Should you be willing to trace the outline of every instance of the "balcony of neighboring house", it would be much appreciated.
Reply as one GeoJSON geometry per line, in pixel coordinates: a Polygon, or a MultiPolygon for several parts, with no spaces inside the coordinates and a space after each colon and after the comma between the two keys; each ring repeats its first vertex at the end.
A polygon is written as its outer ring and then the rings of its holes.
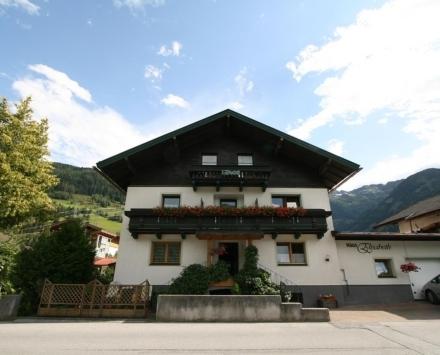
{"type": "Polygon", "coordinates": [[[261,187],[264,192],[266,188],[271,174],[271,168],[266,166],[244,165],[202,165],[198,166],[194,166],[189,172],[194,191],[200,186],[215,186],[217,191],[219,191],[221,187],[239,187],[240,191],[242,191],[243,187],[261,187]]]}
{"type": "Polygon", "coordinates": [[[251,236],[255,239],[259,239],[268,234],[274,239],[280,234],[291,234],[298,238],[302,234],[314,234],[320,239],[328,229],[326,218],[332,213],[321,209],[286,208],[260,207],[226,208],[220,207],[182,207],[178,208],[132,209],[124,212],[129,219],[129,231],[133,237],[137,238],[139,234],[154,234],[160,239],[163,234],[179,234],[184,238],[189,234],[194,234],[199,237],[208,235],[212,236],[221,235],[237,239],[241,237],[246,238],[251,236]]]}

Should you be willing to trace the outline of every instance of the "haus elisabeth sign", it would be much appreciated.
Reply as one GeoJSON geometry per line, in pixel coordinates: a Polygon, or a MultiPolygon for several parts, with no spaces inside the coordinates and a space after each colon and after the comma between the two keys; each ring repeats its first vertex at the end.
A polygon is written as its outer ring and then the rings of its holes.
{"type": "Polygon", "coordinates": [[[367,253],[371,253],[376,250],[391,250],[391,246],[390,243],[385,243],[387,244],[382,243],[378,243],[364,242],[357,243],[349,242],[351,243],[346,243],[346,247],[351,248],[356,248],[358,252],[363,254],[367,253]]]}

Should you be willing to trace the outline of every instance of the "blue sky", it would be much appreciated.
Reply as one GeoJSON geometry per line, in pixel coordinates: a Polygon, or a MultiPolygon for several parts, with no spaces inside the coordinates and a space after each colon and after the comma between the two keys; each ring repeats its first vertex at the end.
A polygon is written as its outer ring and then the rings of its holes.
{"type": "Polygon", "coordinates": [[[232,1],[110,0],[104,1],[0,0],[0,32],[7,55],[0,56],[0,95],[14,101],[32,94],[35,116],[49,118],[51,159],[87,167],[106,157],[229,107],[360,164],[365,169],[342,188],[349,189],[368,183],[378,183],[405,177],[424,168],[440,166],[440,44],[439,1],[417,1],[232,1]]]}

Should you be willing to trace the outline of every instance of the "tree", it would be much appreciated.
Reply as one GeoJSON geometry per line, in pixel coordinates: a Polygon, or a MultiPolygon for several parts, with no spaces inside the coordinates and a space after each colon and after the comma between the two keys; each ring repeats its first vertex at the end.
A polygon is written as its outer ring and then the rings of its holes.
{"type": "Polygon", "coordinates": [[[52,203],[46,192],[59,181],[53,174],[53,166],[47,159],[49,153],[48,148],[48,122],[46,118],[36,122],[32,117],[33,112],[30,105],[32,99],[28,98],[15,105],[15,112],[11,111],[7,100],[4,98],[0,100],[0,228],[7,228],[18,224],[31,217],[41,218],[52,210],[52,203]]]}
{"type": "Polygon", "coordinates": [[[54,232],[41,235],[30,240],[21,250],[17,255],[15,265],[12,274],[12,278],[14,286],[17,290],[23,293],[21,314],[30,314],[35,312],[38,304],[42,287],[46,278],[55,283],[87,283],[94,279],[96,275],[96,271],[93,265],[95,253],[94,247],[90,239],[87,235],[84,227],[79,220],[70,220],[61,224],[60,229],[54,232]]]}

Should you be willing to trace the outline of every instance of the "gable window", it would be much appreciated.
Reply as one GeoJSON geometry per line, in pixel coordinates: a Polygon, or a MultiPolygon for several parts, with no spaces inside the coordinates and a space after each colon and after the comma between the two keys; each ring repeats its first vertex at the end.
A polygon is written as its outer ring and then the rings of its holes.
{"type": "Polygon", "coordinates": [[[375,264],[375,267],[376,273],[379,278],[393,278],[394,276],[392,265],[392,260],[390,259],[376,259],[374,260],[375,264]]]}
{"type": "Polygon", "coordinates": [[[273,195],[272,198],[272,206],[275,207],[288,207],[295,208],[300,207],[300,196],[298,195],[287,196],[277,195],[273,195]]]}
{"type": "Polygon", "coordinates": [[[220,206],[223,207],[237,207],[237,199],[220,199],[220,206]]]}
{"type": "Polygon", "coordinates": [[[180,196],[178,195],[163,195],[162,203],[162,207],[167,208],[176,208],[180,207],[180,196]]]}
{"type": "Polygon", "coordinates": [[[241,166],[252,166],[253,164],[253,156],[249,154],[238,154],[238,165],[241,166]]]}
{"type": "Polygon", "coordinates": [[[209,165],[213,166],[217,165],[217,155],[215,154],[203,154],[202,157],[202,165],[209,165]]]}
{"type": "Polygon", "coordinates": [[[180,265],[181,247],[181,242],[152,242],[151,263],[153,265],[180,265]]]}
{"type": "Polygon", "coordinates": [[[277,261],[278,265],[306,265],[305,247],[305,243],[277,243],[276,247],[277,253],[277,261]]]}

